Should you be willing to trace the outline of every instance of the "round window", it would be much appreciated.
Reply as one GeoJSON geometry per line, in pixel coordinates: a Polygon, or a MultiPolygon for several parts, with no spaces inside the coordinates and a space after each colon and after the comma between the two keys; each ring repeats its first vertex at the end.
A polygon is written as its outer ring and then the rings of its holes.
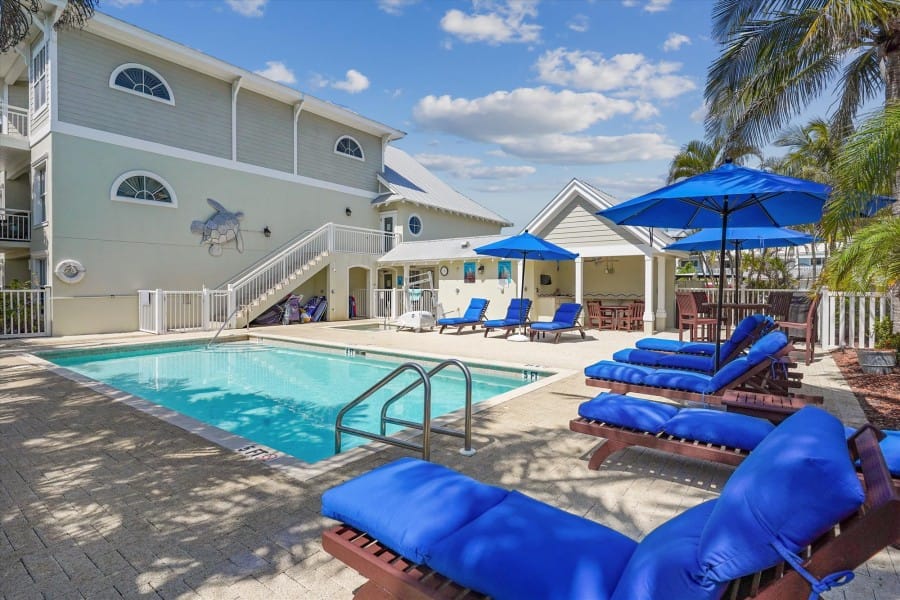
{"type": "Polygon", "coordinates": [[[409,217],[408,223],[408,227],[409,231],[412,235],[417,236],[421,233],[422,229],[422,221],[417,215],[413,215],[409,217]]]}

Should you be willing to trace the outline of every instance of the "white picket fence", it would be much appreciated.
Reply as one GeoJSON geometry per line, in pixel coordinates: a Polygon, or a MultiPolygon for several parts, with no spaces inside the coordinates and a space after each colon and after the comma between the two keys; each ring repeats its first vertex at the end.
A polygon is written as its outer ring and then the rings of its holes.
{"type": "Polygon", "coordinates": [[[51,287],[47,287],[35,289],[0,289],[0,338],[12,338],[50,336],[51,330],[51,287]]]}
{"type": "Polygon", "coordinates": [[[372,305],[374,312],[373,317],[387,319],[394,319],[406,312],[415,311],[424,311],[435,313],[438,302],[438,289],[432,288],[415,288],[411,289],[395,288],[393,289],[374,289],[372,295],[372,305]]]}
{"type": "MultiPolygon", "coordinates": [[[[825,350],[841,347],[873,348],[874,344],[874,325],[876,321],[891,314],[892,297],[886,293],[871,292],[867,293],[833,291],[823,287],[821,290],[822,296],[818,309],[818,342],[825,350]]],[[[725,303],[767,303],[770,291],[790,291],[796,294],[810,294],[809,290],[795,290],[743,289],[736,291],[732,289],[725,289],[723,297],[725,303]]],[[[718,290],[714,288],[679,288],[679,291],[701,291],[707,294],[710,303],[715,303],[718,296],[718,290]]]]}
{"type": "Polygon", "coordinates": [[[211,290],[205,288],[199,291],[139,290],[139,330],[149,333],[158,334],[169,332],[205,331],[216,330],[230,317],[228,310],[228,293],[224,290],[211,290]]]}

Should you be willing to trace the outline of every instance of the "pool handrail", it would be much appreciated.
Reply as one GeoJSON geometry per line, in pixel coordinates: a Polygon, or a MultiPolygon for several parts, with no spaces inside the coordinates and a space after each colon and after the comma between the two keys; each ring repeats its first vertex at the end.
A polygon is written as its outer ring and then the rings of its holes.
{"type": "Polygon", "coordinates": [[[430,460],[431,406],[431,382],[425,369],[417,363],[408,362],[402,364],[395,369],[341,409],[337,415],[335,429],[335,454],[341,453],[342,440],[341,436],[343,432],[415,451],[421,451],[423,460],[430,460]],[[423,385],[424,406],[423,410],[422,441],[421,445],[361,430],[343,425],[343,418],[346,413],[360,404],[401,374],[410,370],[415,371],[423,385]]]}
{"type": "MultiPolygon", "coordinates": [[[[206,345],[206,349],[209,349],[219,336],[228,324],[232,322],[237,313],[244,311],[247,307],[247,305],[241,305],[233,310],[230,315],[228,315],[219,328],[213,336],[206,345]]],[[[246,324],[249,330],[249,317],[246,324]]]]}
{"type": "MultiPolygon", "coordinates": [[[[465,381],[465,407],[464,432],[437,426],[432,427],[431,432],[457,437],[464,439],[464,448],[459,452],[467,457],[476,453],[472,446],[472,375],[467,365],[458,359],[448,359],[438,364],[426,374],[429,379],[449,366],[456,366],[462,371],[465,381]]],[[[423,381],[419,379],[412,383],[389,399],[383,405],[381,410],[380,431],[381,436],[386,436],[386,424],[389,423],[419,429],[423,428],[421,424],[406,420],[387,416],[387,410],[398,400],[416,388],[423,381]]]]}

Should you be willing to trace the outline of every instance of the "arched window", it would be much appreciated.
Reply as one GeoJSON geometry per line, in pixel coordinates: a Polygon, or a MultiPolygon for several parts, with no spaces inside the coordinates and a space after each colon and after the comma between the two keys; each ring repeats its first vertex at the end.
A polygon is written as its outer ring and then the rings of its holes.
{"type": "Polygon", "coordinates": [[[334,151],[337,153],[346,155],[359,160],[364,160],[364,154],[361,145],[356,140],[349,136],[343,136],[337,140],[334,151]]]}
{"type": "Polygon", "coordinates": [[[171,187],[162,178],[155,174],[143,171],[132,171],[123,174],[116,179],[111,190],[112,200],[173,207],[177,206],[177,199],[171,187]]]}
{"type": "Polygon", "coordinates": [[[413,214],[408,219],[408,230],[412,236],[418,237],[421,233],[423,227],[421,218],[417,215],[413,214]]]}
{"type": "Polygon", "coordinates": [[[128,63],[120,66],[114,70],[110,77],[109,85],[116,89],[169,104],[174,104],[174,98],[171,88],[159,73],[143,65],[128,63]]]}

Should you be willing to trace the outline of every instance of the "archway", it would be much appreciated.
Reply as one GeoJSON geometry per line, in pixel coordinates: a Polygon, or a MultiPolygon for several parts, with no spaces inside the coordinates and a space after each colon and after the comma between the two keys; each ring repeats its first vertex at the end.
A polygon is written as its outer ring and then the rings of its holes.
{"type": "Polygon", "coordinates": [[[348,269],[348,288],[350,297],[349,318],[370,318],[373,314],[370,306],[372,294],[370,278],[371,272],[368,267],[360,266],[353,266],[348,269]]]}

